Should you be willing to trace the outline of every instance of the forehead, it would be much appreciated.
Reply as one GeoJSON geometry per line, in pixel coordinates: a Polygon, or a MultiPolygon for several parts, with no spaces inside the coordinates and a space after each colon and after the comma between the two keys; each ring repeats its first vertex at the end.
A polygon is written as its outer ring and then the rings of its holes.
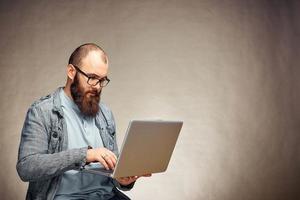
{"type": "Polygon", "coordinates": [[[82,70],[87,73],[90,74],[95,74],[101,77],[107,76],[108,70],[108,64],[104,62],[103,57],[103,53],[100,51],[90,51],[86,57],[82,59],[81,64],[82,70]]]}

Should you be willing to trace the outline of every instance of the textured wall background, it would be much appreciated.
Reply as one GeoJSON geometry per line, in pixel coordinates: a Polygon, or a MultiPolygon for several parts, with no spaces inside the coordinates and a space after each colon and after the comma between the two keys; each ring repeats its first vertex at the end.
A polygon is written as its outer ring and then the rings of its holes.
{"type": "Polygon", "coordinates": [[[300,122],[299,42],[300,24],[299,1],[279,0],[255,0],[251,1],[235,0],[226,1],[208,0],[162,0],[140,1],[136,0],[118,1],[114,0],[96,1],[7,1],[0,0],[0,7],[0,78],[1,82],[0,149],[1,160],[0,181],[0,199],[24,199],[27,185],[20,180],[15,170],[20,134],[26,111],[34,100],[53,91],[56,87],[64,85],[66,77],[65,68],[69,55],[79,45],[86,42],[94,42],[104,47],[109,54],[111,83],[103,93],[103,100],[113,109],[118,127],[118,142],[121,143],[129,120],[135,118],[183,119],[185,123],[167,172],[140,180],[132,191],[126,193],[134,199],[175,199],[250,200],[300,199],[300,122]]]}

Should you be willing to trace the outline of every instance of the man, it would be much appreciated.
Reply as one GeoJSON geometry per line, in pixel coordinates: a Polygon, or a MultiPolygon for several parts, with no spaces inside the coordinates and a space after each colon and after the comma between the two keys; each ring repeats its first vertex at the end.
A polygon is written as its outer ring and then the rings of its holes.
{"type": "Polygon", "coordinates": [[[101,91],[110,81],[107,76],[108,72],[108,59],[106,53],[96,44],[88,43],[80,46],[74,51],[70,57],[67,69],[67,82],[64,88],[58,88],[54,93],[44,97],[32,104],[27,113],[22,132],[17,165],[17,170],[20,177],[23,181],[29,181],[29,185],[26,197],[26,199],[53,199],[57,200],[68,199],[130,199],[123,194],[116,187],[122,190],[130,190],[138,178],[138,176],[115,179],[108,177],[81,172],[80,169],[90,162],[99,162],[107,169],[114,169],[118,153],[115,131],[115,123],[112,113],[109,108],[100,102],[101,91]]]}

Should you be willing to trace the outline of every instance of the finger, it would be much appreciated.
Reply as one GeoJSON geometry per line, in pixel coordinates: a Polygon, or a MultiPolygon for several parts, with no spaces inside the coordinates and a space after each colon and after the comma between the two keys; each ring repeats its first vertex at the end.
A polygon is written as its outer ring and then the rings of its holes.
{"type": "Polygon", "coordinates": [[[117,159],[117,158],[115,154],[111,151],[107,149],[107,152],[106,153],[113,157],[116,161],[117,159]]]}
{"type": "Polygon", "coordinates": [[[130,179],[130,177],[125,177],[124,180],[128,182],[130,179]]]}
{"type": "Polygon", "coordinates": [[[114,167],[116,166],[116,160],[114,158],[110,157],[109,157],[112,162],[114,167]]]}
{"type": "Polygon", "coordinates": [[[127,182],[126,178],[121,178],[118,180],[121,184],[125,184],[127,182]]]}
{"type": "Polygon", "coordinates": [[[110,169],[114,169],[114,165],[115,166],[113,162],[110,157],[111,156],[105,155],[107,156],[103,156],[103,158],[106,162],[108,165],[110,169]]]}
{"type": "Polygon", "coordinates": [[[103,154],[107,154],[112,156],[116,159],[117,159],[116,155],[110,150],[104,147],[100,147],[102,148],[99,148],[99,153],[103,154]]]}
{"type": "Polygon", "coordinates": [[[128,183],[128,179],[125,177],[121,177],[123,178],[118,178],[118,182],[125,185],[126,184],[128,183]]]}
{"type": "Polygon", "coordinates": [[[109,167],[103,157],[101,155],[98,157],[98,161],[103,165],[106,170],[109,170],[109,167]]]}
{"type": "Polygon", "coordinates": [[[136,181],[139,177],[135,177],[131,179],[130,182],[131,183],[136,181]]]}
{"type": "Polygon", "coordinates": [[[105,155],[108,155],[104,157],[110,157],[108,158],[112,161],[113,165],[114,166],[115,166],[117,162],[116,157],[114,153],[108,150],[105,152],[105,155]]]}
{"type": "Polygon", "coordinates": [[[131,176],[130,178],[129,176],[129,181],[132,182],[136,181],[139,177],[140,176],[131,176]]]}
{"type": "Polygon", "coordinates": [[[127,185],[133,182],[129,180],[122,180],[118,182],[123,185],[127,185]]]}
{"type": "Polygon", "coordinates": [[[151,174],[146,174],[142,175],[142,177],[149,177],[153,175],[151,174]]]}
{"type": "Polygon", "coordinates": [[[129,177],[127,183],[128,184],[132,183],[132,182],[136,181],[136,178],[134,177],[129,177]]]}
{"type": "Polygon", "coordinates": [[[99,153],[101,157],[105,160],[108,165],[112,168],[116,165],[116,161],[114,157],[114,155],[112,155],[111,151],[105,148],[100,148],[100,149],[99,153]],[[112,162],[113,164],[110,163],[112,162]]]}
{"type": "Polygon", "coordinates": [[[115,155],[110,154],[106,154],[108,155],[107,158],[108,156],[113,163],[115,167],[117,161],[114,156],[115,155]]]}

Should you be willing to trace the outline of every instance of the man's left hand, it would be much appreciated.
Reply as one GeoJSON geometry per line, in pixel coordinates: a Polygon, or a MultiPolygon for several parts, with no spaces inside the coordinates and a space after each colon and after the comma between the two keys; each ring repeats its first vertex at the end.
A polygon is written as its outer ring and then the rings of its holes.
{"type": "Polygon", "coordinates": [[[149,177],[153,174],[145,174],[147,175],[137,176],[132,176],[128,177],[116,178],[117,181],[122,185],[126,186],[136,181],[138,178],[143,177],[149,177]]]}

